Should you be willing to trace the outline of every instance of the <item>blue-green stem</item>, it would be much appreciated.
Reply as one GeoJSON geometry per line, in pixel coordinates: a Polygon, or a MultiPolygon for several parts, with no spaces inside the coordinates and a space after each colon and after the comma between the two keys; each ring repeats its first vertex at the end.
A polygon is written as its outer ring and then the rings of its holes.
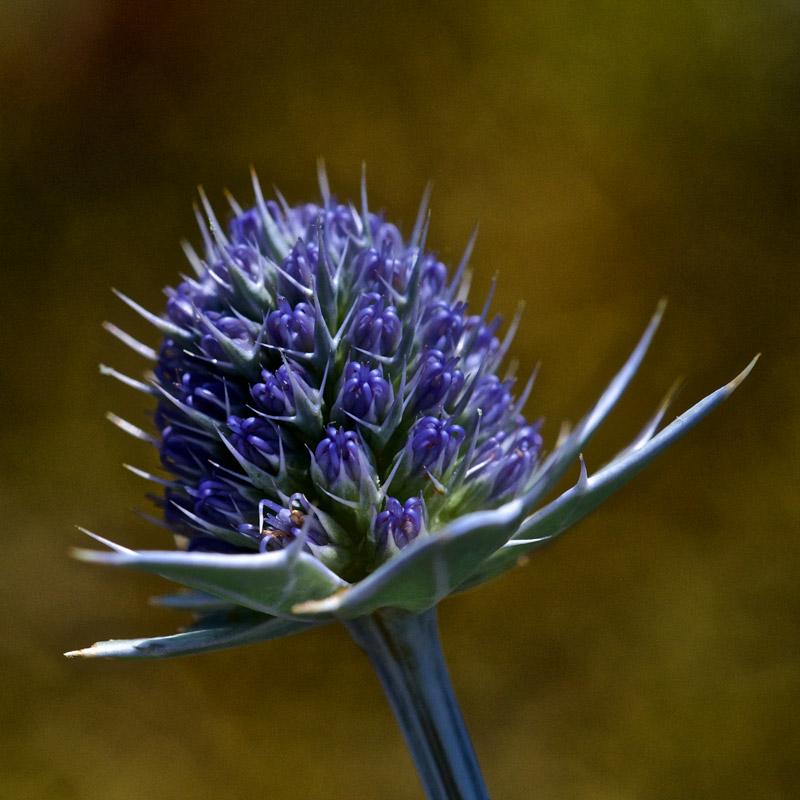
{"type": "Polygon", "coordinates": [[[488,794],[452,688],[439,640],[435,607],[420,614],[410,615],[387,609],[346,622],[346,627],[356,642],[369,658],[376,672],[402,731],[429,800],[488,800],[488,794]]]}

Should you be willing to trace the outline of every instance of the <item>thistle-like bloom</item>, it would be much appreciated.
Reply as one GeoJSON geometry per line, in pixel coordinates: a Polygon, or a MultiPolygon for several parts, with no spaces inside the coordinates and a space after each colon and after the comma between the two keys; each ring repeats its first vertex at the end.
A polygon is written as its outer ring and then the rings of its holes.
{"type": "Polygon", "coordinates": [[[255,206],[245,212],[232,201],[233,219],[224,229],[203,197],[208,224],[200,217],[203,253],[185,248],[195,274],[167,291],[166,313],[158,316],[121,297],[162,333],[158,352],[109,325],[111,332],[154,364],[147,384],[105,370],[155,398],[155,435],[113,418],[125,429],[157,447],[167,478],[136,471],[160,485],[164,522],[179,543],[176,551],[136,552],[96,537],[113,552],[79,551],[80,558],[159,574],[195,591],[162,598],[163,603],[195,612],[197,622],[184,633],[153,639],[103,642],[69,655],[153,658],[204,652],[298,632],[338,619],[373,656],[398,620],[424,616],[446,595],[477,585],[509,569],[527,553],[558,536],[636,474],[728,396],[748,371],[657,432],[666,401],[629,446],[591,477],[581,459],[577,484],[547,505],[539,507],[625,389],[640,364],[663,312],[659,309],[626,363],[585,418],[546,450],[539,423],[521,415],[534,379],[520,388],[503,364],[519,319],[499,338],[500,320],[468,304],[470,243],[454,273],[426,249],[427,192],[409,239],[381,215],[369,211],[364,189],[360,209],[337,202],[320,170],[321,203],[291,207],[281,198],[267,202],[254,178],[255,206]]]}

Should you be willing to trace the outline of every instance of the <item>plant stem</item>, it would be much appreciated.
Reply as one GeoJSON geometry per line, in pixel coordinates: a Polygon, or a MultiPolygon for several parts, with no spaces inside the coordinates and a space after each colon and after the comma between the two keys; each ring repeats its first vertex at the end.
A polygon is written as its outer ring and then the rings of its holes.
{"type": "Polygon", "coordinates": [[[402,731],[429,800],[490,800],[450,681],[439,640],[435,607],[415,616],[386,609],[344,623],[352,637],[369,658],[376,672],[402,731]]]}

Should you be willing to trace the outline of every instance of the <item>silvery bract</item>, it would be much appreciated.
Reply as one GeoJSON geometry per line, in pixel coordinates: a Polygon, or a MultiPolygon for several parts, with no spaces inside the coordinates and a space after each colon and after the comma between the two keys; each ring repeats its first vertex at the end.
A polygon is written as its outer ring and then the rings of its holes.
{"type": "Polygon", "coordinates": [[[381,215],[369,211],[364,190],[359,208],[336,201],[320,169],[321,203],[290,207],[282,197],[267,201],[254,178],[255,207],[244,211],[232,200],[232,220],[223,228],[204,198],[203,255],[185,246],[194,274],[167,291],[166,314],[154,315],[121,294],[126,303],[151,322],[163,336],[157,351],[109,324],[107,329],[153,364],[144,383],[102,368],[151,396],[157,409],[153,434],[111,416],[125,430],[157,447],[167,478],[133,470],[158,484],[164,524],[175,535],[178,550],[136,552],[96,536],[111,551],[78,550],[81,559],[156,573],[194,590],[159,599],[163,604],[194,612],[197,621],[185,632],[158,638],[103,642],[68,655],[155,658],[205,652],[287,635],[335,620],[353,620],[388,607],[418,615],[446,596],[494,577],[577,522],[718,406],[741,382],[751,367],[657,432],[666,401],[629,446],[591,476],[580,460],[578,482],[554,501],[541,505],[628,385],[649,346],[664,309],[660,306],[632,353],[590,412],[546,452],[538,422],[529,423],[521,413],[534,379],[517,383],[511,371],[501,372],[519,317],[500,335],[501,319],[468,304],[470,242],[454,274],[426,248],[427,192],[409,239],[381,215]]]}

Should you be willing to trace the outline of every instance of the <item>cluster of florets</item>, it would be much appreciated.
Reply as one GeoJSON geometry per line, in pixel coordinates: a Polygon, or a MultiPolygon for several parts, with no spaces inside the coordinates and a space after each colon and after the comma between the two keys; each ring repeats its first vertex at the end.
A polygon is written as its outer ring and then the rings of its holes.
{"type": "Polygon", "coordinates": [[[496,376],[514,331],[498,340],[499,319],[468,313],[466,255],[451,281],[446,266],[424,248],[425,218],[422,213],[408,242],[380,215],[339,203],[323,188],[323,203],[295,206],[264,200],[256,184],[256,206],[245,212],[234,205],[234,217],[225,235],[210,211],[210,231],[203,225],[204,256],[188,251],[196,276],[169,290],[165,317],[151,317],[164,333],[154,375],[160,399],[156,419],[162,465],[171,474],[162,501],[167,522],[191,549],[230,552],[274,551],[301,537],[305,548],[348,581],[358,579],[421,536],[436,536],[436,530],[462,512],[498,506],[526,489],[538,460],[542,437],[519,413],[528,391],[512,398],[513,375],[496,376]]]}

